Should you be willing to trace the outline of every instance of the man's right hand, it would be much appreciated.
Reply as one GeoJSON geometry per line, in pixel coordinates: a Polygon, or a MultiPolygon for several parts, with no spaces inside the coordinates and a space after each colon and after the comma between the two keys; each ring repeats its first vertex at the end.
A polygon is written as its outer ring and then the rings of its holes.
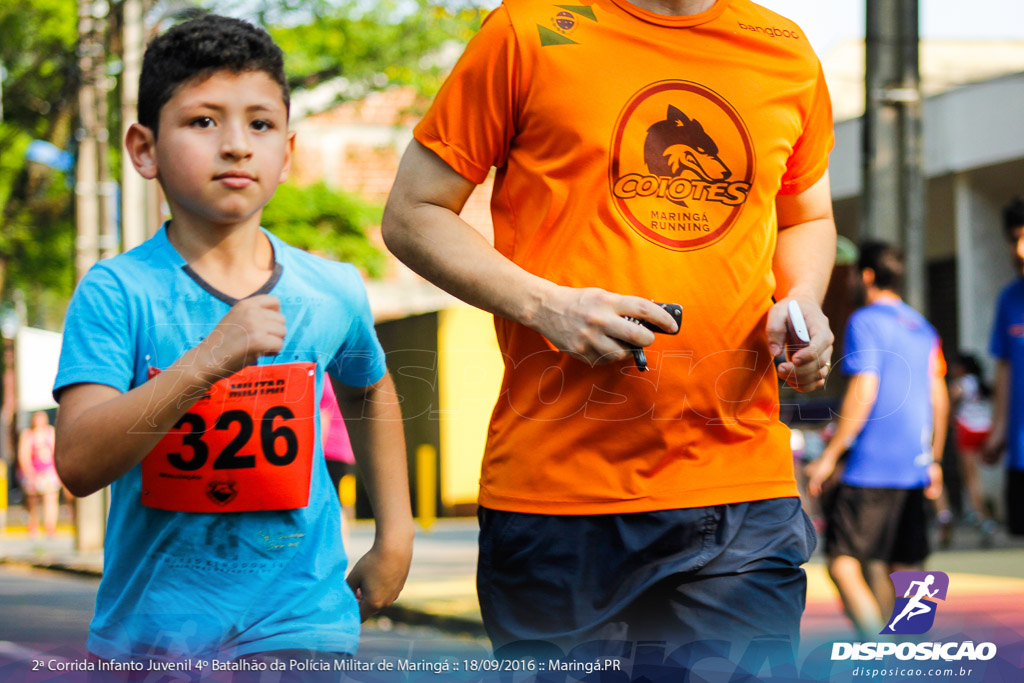
{"type": "Polygon", "coordinates": [[[631,352],[627,345],[648,346],[654,342],[654,333],[635,323],[625,320],[623,315],[648,321],[669,333],[674,333],[678,327],[671,315],[651,301],[639,297],[616,294],[597,288],[576,288],[555,286],[544,299],[528,325],[541,334],[558,349],[592,365],[612,363],[626,359],[631,352]]]}
{"type": "Polygon", "coordinates": [[[247,298],[234,305],[202,343],[203,352],[202,357],[208,371],[219,377],[226,377],[257,361],[260,357],[278,354],[283,346],[286,330],[286,321],[280,310],[280,303],[277,297],[270,295],[260,295],[247,298]]]}

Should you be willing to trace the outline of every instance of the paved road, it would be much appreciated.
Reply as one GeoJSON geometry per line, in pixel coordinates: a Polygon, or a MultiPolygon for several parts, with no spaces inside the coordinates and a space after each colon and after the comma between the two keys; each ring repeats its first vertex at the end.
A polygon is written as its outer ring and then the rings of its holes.
{"type": "MultiPolygon", "coordinates": [[[[96,578],[9,565],[0,567],[0,681],[34,680],[24,666],[18,668],[13,662],[28,663],[43,656],[57,656],[72,660],[81,659],[99,582],[96,578]]],[[[434,661],[446,658],[484,658],[489,654],[488,642],[479,639],[449,635],[431,627],[416,627],[393,623],[387,619],[377,619],[366,623],[361,640],[360,659],[371,660],[385,658],[418,661],[434,661]]]]}

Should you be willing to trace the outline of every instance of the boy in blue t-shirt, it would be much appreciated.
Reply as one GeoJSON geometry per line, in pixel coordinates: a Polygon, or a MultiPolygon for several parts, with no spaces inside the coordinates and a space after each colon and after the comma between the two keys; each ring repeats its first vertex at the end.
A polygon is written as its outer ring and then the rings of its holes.
{"type": "Polygon", "coordinates": [[[259,227],[262,211],[288,173],[295,135],[288,131],[288,96],[281,51],[265,32],[241,21],[208,15],[171,28],[147,48],[140,80],[139,121],[127,132],[126,150],[138,173],[162,186],[173,218],[140,247],[94,266],[81,282],[69,307],[55,394],[60,404],[56,457],[61,478],[75,495],[86,495],[112,484],[104,570],[87,649],[101,660],[134,656],[162,660],[279,657],[297,651],[342,655],[356,652],[360,619],[394,602],[408,574],[413,532],[400,413],[360,277],[353,266],[326,261],[291,247],[259,227]],[[322,457],[316,404],[329,374],[345,414],[370,447],[357,457],[378,522],[374,546],[349,572],[340,534],[340,510],[322,457]]]}

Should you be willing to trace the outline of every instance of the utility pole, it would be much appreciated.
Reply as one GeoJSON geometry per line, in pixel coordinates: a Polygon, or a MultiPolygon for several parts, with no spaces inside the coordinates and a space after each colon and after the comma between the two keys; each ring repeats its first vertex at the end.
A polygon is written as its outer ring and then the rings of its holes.
{"type": "MultiPolygon", "coordinates": [[[[109,108],[108,101],[110,77],[106,74],[106,59],[94,63],[95,72],[94,79],[96,91],[96,116],[98,125],[96,131],[97,146],[99,211],[99,235],[98,244],[100,251],[99,257],[104,259],[113,257],[120,251],[116,225],[117,215],[117,183],[111,178],[110,171],[109,108]]],[[[107,0],[94,0],[94,7],[105,16],[109,11],[107,0]]],[[[101,31],[100,40],[104,37],[101,31]]]]}
{"type": "MultiPolygon", "coordinates": [[[[81,81],[79,87],[79,112],[80,126],[76,132],[78,147],[75,190],[77,235],[76,246],[76,276],[79,281],[99,257],[101,226],[106,224],[104,235],[108,234],[111,218],[109,209],[103,209],[101,182],[109,180],[109,169],[106,165],[108,139],[106,113],[106,88],[105,31],[108,8],[107,0],[78,0],[78,67],[81,81]]],[[[80,551],[93,551],[102,549],[105,529],[107,489],[76,500],[76,548],[80,551]]]]}
{"type": "Polygon", "coordinates": [[[918,310],[926,310],[925,193],[921,139],[921,101],[919,67],[919,0],[866,0],[866,104],[863,122],[863,177],[861,238],[886,240],[903,247],[906,259],[905,299],[918,310]]]}
{"type": "Polygon", "coordinates": [[[99,216],[98,187],[98,144],[97,135],[98,119],[96,105],[97,94],[94,81],[97,61],[102,62],[103,47],[95,18],[92,0],[78,0],[78,67],[80,80],[78,100],[80,125],[76,132],[78,147],[75,182],[77,238],[76,243],[76,277],[79,281],[98,258],[99,216]]]}
{"type": "MultiPolygon", "coordinates": [[[[137,119],[138,85],[145,42],[144,11],[143,0],[123,0],[123,68],[121,80],[122,144],[131,123],[137,119]]],[[[123,246],[126,251],[140,244],[149,236],[146,194],[146,181],[133,170],[129,157],[124,153],[121,178],[122,198],[122,218],[121,223],[123,246]]]]}

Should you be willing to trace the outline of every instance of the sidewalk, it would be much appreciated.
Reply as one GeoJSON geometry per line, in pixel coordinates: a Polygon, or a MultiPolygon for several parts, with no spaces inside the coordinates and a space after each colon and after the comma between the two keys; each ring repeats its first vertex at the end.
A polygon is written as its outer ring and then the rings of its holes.
{"type": "MultiPolygon", "coordinates": [[[[436,627],[447,632],[483,636],[475,588],[477,525],[475,518],[439,519],[431,531],[417,530],[412,567],[405,589],[396,603],[382,615],[398,622],[436,627]]],[[[970,529],[959,530],[953,549],[934,553],[928,561],[928,569],[949,573],[950,580],[949,614],[956,613],[964,626],[981,622],[998,624],[1024,635],[1024,541],[1000,535],[995,549],[979,550],[970,529]]],[[[64,525],[55,539],[29,539],[23,529],[9,527],[8,532],[0,535],[0,561],[99,576],[102,572],[102,552],[84,554],[75,552],[71,528],[64,525]]],[[[808,578],[807,608],[804,619],[804,633],[816,637],[852,638],[853,632],[843,614],[819,552],[806,567],[808,578]]],[[[371,546],[373,538],[373,522],[359,522],[354,525],[350,542],[349,558],[358,558],[371,546]]]]}

